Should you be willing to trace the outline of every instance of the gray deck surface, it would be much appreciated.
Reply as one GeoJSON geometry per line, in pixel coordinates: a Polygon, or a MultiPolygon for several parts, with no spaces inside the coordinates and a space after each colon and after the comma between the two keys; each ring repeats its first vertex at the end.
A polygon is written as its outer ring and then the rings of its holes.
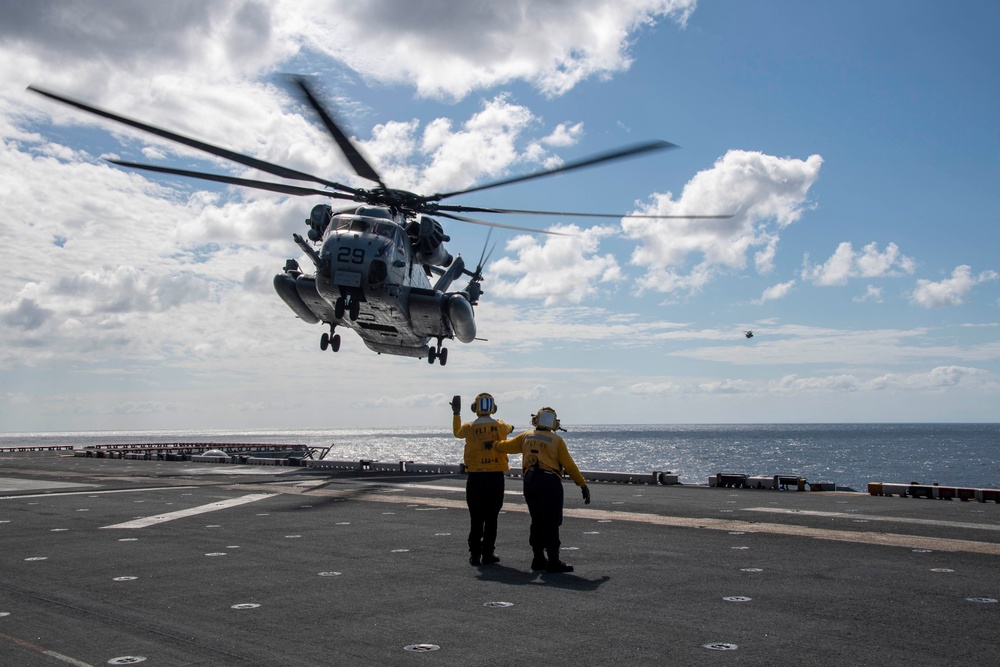
{"type": "Polygon", "coordinates": [[[538,665],[681,664],[765,665],[790,662],[817,665],[999,664],[1000,637],[1000,505],[987,503],[876,497],[860,494],[592,483],[593,505],[584,506],[574,485],[567,483],[562,558],[577,568],[572,574],[540,574],[529,571],[528,517],[517,480],[508,480],[505,513],[501,516],[497,566],[470,567],[466,558],[467,516],[462,475],[319,474],[306,469],[84,458],[58,455],[0,456],[0,665],[538,665]]]}

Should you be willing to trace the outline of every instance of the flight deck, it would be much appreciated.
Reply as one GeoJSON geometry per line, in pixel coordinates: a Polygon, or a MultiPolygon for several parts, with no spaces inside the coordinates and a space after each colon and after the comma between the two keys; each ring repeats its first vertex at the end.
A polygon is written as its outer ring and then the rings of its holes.
{"type": "Polygon", "coordinates": [[[214,464],[197,462],[87,458],[58,453],[0,455],[0,665],[284,665],[773,664],[792,661],[816,665],[873,664],[994,664],[1000,646],[1000,505],[992,502],[886,497],[854,493],[629,483],[591,483],[593,503],[586,507],[568,483],[562,537],[563,560],[575,566],[573,574],[549,574],[530,571],[529,519],[517,479],[508,479],[497,547],[500,564],[477,567],[468,565],[464,475],[214,464]]]}

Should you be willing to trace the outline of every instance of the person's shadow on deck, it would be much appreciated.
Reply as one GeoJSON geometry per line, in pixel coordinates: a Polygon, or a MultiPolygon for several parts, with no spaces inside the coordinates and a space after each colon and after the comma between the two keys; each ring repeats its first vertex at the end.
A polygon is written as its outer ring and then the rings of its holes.
{"type": "Polygon", "coordinates": [[[490,581],[510,585],[540,585],[585,591],[595,590],[612,578],[606,575],[596,579],[589,579],[574,573],[552,573],[532,571],[528,571],[498,564],[479,566],[478,579],[485,581],[490,581]]]}

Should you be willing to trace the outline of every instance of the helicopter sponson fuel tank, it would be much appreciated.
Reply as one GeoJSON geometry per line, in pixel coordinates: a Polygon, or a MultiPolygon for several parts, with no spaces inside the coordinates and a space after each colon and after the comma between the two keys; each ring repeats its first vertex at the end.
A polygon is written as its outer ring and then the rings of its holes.
{"type": "Polygon", "coordinates": [[[428,289],[410,288],[409,309],[414,331],[429,336],[437,336],[440,331],[450,329],[454,337],[463,343],[471,343],[476,337],[476,327],[473,308],[465,294],[461,293],[444,293],[428,289]]]}

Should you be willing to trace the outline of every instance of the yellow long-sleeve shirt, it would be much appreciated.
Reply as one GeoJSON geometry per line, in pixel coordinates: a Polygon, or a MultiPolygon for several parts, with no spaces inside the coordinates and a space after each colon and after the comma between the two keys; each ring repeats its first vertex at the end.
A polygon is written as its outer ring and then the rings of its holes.
{"type": "Polygon", "coordinates": [[[453,432],[456,438],[465,438],[464,461],[467,471],[472,472],[501,472],[509,470],[508,455],[499,451],[495,448],[494,443],[503,440],[513,431],[513,426],[487,416],[482,416],[471,422],[462,423],[459,415],[454,415],[453,420],[453,432]]]}
{"type": "Polygon", "coordinates": [[[562,476],[564,469],[579,487],[586,487],[586,482],[572,458],[564,441],[557,433],[546,430],[535,430],[522,433],[516,437],[493,444],[495,449],[505,454],[522,453],[522,468],[525,472],[531,467],[536,464],[542,469],[562,476]]]}

